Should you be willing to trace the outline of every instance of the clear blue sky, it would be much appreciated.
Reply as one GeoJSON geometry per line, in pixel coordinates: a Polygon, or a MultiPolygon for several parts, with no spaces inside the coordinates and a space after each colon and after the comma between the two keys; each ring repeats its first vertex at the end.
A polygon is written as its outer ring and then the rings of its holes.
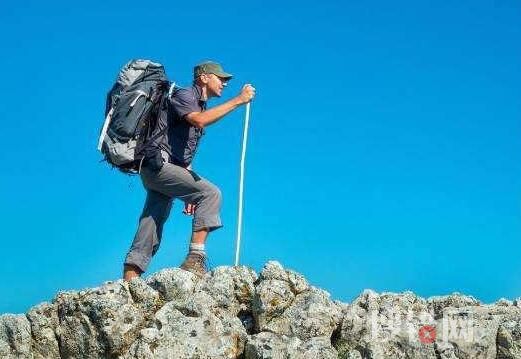
{"type": "MultiPolygon", "coordinates": [[[[145,195],[139,179],[122,175],[101,162],[95,147],[103,118],[105,96],[122,64],[132,58],[151,58],[164,64],[171,79],[189,85],[193,64],[208,59],[220,61],[235,76],[222,99],[234,96],[245,82],[252,82],[258,90],[253,104],[246,167],[244,226],[242,262],[258,270],[271,258],[306,275],[312,283],[328,290],[336,300],[350,301],[366,287],[381,291],[411,290],[424,297],[461,291],[487,302],[521,296],[521,141],[521,3],[517,0],[475,1],[288,1],[173,2],[95,1],[45,1],[3,2],[0,6],[1,67],[0,108],[2,135],[0,190],[1,248],[0,312],[22,312],[62,290],[89,288],[120,277],[122,262],[133,237],[145,195]]],[[[208,246],[212,266],[233,263],[236,222],[239,163],[244,112],[242,108],[207,130],[194,165],[200,174],[221,187],[224,197],[222,216],[225,227],[211,235],[208,246]]],[[[180,264],[186,252],[191,220],[181,214],[182,206],[178,201],[165,228],[162,246],[148,273],[180,264]]]]}

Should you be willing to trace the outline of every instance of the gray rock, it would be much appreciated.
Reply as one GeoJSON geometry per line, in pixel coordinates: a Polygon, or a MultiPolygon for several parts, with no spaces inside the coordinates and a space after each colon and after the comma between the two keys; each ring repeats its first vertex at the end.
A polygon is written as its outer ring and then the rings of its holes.
{"type": "Polygon", "coordinates": [[[196,282],[200,280],[197,276],[190,272],[177,268],[165,269],[153,275],[146,280],[147,284],[160,293],[162,297],[165,301],[179,301],[181,302],[187,299],[193,293],[196,282]]]}
{"type": "Polygon", "coordinates": [[[520,342],[519,337],[512,335],[521,321],[520,308],[508,305],[483,305],[473,297],[454,295],[443,297],[434,297],[426,301],[409,292],[401,294],[385,293],[379,295],[372,291],[366,291],[351,304],[343,309],[343,318],[341,328],[333,340],[340,357],[347,357],[355,350],[359,351],[362,357],[379,358],[425,358],[456,359],[467,358],[478,359],[497,358],[503,351],[505,358],[512,358],[516,357],[520,342]],[[509,323],[507,327],[500,328],[501,323],[509,323]]]}
{"type": "Polygon", "coordinates": [[[235,317],[241,312],[251,312],[251,305],[255,292],[255,287],[254,283],[257,279],[256,273],[251,269],[244,266],[228,267],[216,267],[214,270],[196,285],[195,292],[201,291],[206,293],[212,297],[216,303],[216,307],[230,315],[235,317]]]}
{"type": "Polygon", "coordinates": [[[341,319],[341,308],[331,301],[329,293],[313,287],[312,289],[296,296],[292,304],[283,315],[288,319],[290,326],[290,333],[298,337],[303,340],[307,340],[316,337],[326,337],[331,338],[334,330],[339,326],[341,319]]]}
{"type": "Polygon", "coordinates": [[[521,309],[514,307],[510,307],[491,305],[484,305],[482,306],[474,306],[454,308],[446,307],[443,311],[443,317],[437,321],[437,326],[438,334],[437,343],[442,343],[449,358],[459,358],[463,357],[485,359],[493,359],[499,356],[501,344],[514,347],[519,342],[519,338],[510,341],[506,340],[509,332],[508,329],[502,333],[500,327],[505,323],[509,323],[503,328],[515,328],[515,325],[521,321],[521,309]]]}
{"type": "Polygon", "coordinates": [[[310,287],[308,283],[303,276],[293,271],[289,270],[285,270],[279,262],[274,261],[270,261],[265,264],[260,274],[260,280],[278,280],[286,282],[289,284],[290,288],[295,295],[303,292],[310,289],[310,287]]]}
{"type": "MultiPolygon", "coordinates": [[[[212,301],[211,297],[203,293],[198,293],[194,300],[188,300],[184,306],[173,301],[166,303],[156,314],[156,328],[141,330],[139,338],[131,347],[125,358],[237,358],[243,351],[247,335],[243,327],[237,318],[220,319],[211,312],[201,300],[212,301]],[[205,299],[201,298],[206,295],[205,299]]],[[[205,303],[212,307],[213,303],[205,303]]]]}
{"type": "Polygon", "coordinates": [[[513,305],[517,307],[521,307],[521,297],[519,298],[514,299],[513,304],[513,305]]]}
{"type": "Polygon", "coordinates": [[[285,270],[278,262],[271,261],[266,264],[261,272],[252,306],[257,331],[268,331],[278,334],[289,336],[295,336],[304,341],[314,337],[326,336],[331,337],[332,333],[339,324],[341,317],[341,307],[331,300],[329,293],[310,286],[302,276],[294,272],[285,270]]]}
{"type": "Polygon", "coordinates": [[[144,321],[143,326],[151,326],[153,323],[153,317],[157,310],[162,307],[165,303],[159,292],[155,290],[146,283],[143,279],[139,278],[135,278],[128,283],[129,291],[136,306],[143,312],[144,316],[144,321]]]}
{"type": "Polygon", "coordinates": [[[31,331],[30,324],[25,315],[8,314],[0,316],[0,357],[8,359],[23,358],[32,358],[31,345],[31,331]]]}
{"type": "Polygon", "coordinates": [[[320,359],[325,358],[370,359],[508,359],[521,359],[521,306],[519,298],[513,301],[503,299],[486,306],[473,297],[456,294],[424,300],[411,292],[379,294],[367,289],[350,304],[330,300],[329,293],[309,285],[302,275],[284,268],[277,262],[267,262],[259,276],[247,267],[219,267],[202,278],[180,269],[166,269],[146,279],[137,278],[129,282],[108,282],[99,287],[80,291],[59,293],[52,303],[43,303],[32,308],[26,315],[0,315],[0,358],[117,358],[121,359],[184,358],[273,358],[320,359]]]}
{"type": "Polygon", "coordinates": [[[244,353],[246,359],[290,358],[299,359],[335,359],[339,356],[337,352],[331,345],[330,338],[324,337],[318,337],[312,338],[306,341],[302,341],[294,336],[290,337],[269,332],[263,332],[249,337],[244,353]]]}
{"type": "Polygon", "coordinates": [[[78,293],[61,293],[56,299],[60,324],[58,333],[62,356],[71,357],[96,358],[101,356],[118,355],[124,353],[131,344],[137,337],[145,319],[144,312],[134,302],[126,284],[120,281],[113,283],[109,282],[100,287],[78,293]]]}
{"type": "Polygon", "coordinates": [[[261,271],[260,276],[259,275],[260,280],[268,280],[272,279],[276,280],[287,281],[288,277],[286,272],[280,263],[276,261],[270,261],[266,263],[261,271]]]}
{"type": "Polygon", "coordinates": [[[508,359],[521,358],[521,322],[518,320],[504,320],[500,325],[498,329],[496,342],[497,344],[497,359],[508,359]]]}
{"type": "Polygon", "coordinates": [[[332,347],[331,343],[331,339],[328,337],[314,337],[302,343],[301,343],[297,349],[297,351],[294,355],[295,358],[308,359],[314,359],[318,358],[325,359],[338,359],[338,354],[335,348],[332,347]]]}
{"type": "Polygon", "coordinates": [[[43,303],[30,309],[27,315],[33,335],[33,343],[32,352],[35,359],[40,358],[45,359],[60,358],[59,346],[56,331],[59,325],[57,309],[56,305],[48,303],[43,303]]]}
{"type": "Polygon", "coordinates": [[[509,299],[501,298],[495,304],[495,305],[500,306],[507,306],[505,307],[511,306],[513,305],[513,301],[507,300],[509,299]]]}
{"type": "Polygon", "coordinates": [[[290,355],[294,355],[297,351],[302,342],[301,340],[296,337],[290,337],[269,332],[262,332],[258,334],[250,336],[246,345],[244,353],[245,355],[245,359],[283,359],[291,357],[290,355]]]}
{"type": "Polygon", "coordinates": [[[276,279],[265,279],[258,284],[256,288],[256,293],[253,302],[253,313],[257,327],[257,331],[270,331],[281,334],[290,334],[290,325],[288,318],[284,316],[284,311],[293,303],[295,296],[291,290],[288,282],[276,279]]]}
{"type": "Polygon", "coordinates": [[[418,334],[419,329],[426,325],[432,325],[434,321],[428,310],[426,301],[410,292],[400,294],[390,293],[383,293],[379,295],[373,291],[366,290],[347,308],[342,311],[343,317],[339,333],[334,339],[334,345],[338,350],[341,357],[357,356],[357,351],[363,357],[384,359],[419,358],[436,358],[434,344],[421,344],[418,334]]]}
{"type": "Polygon", "coordinates": [[[448,307],[453,308],[457,308],[469,306],[477,306],[481,305],[481,302],[475,298],[471,296],[462,295],[458,293],[454,293],[446,296],[435,296],[431,297],[427,300],[430,310],[434,312],[435,317],[438,318],[441,314],[444,308],[448,307]]]}

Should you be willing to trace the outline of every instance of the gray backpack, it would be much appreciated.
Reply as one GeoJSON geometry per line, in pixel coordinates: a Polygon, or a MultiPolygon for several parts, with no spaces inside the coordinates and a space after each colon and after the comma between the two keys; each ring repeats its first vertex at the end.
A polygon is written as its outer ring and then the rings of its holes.
{"type": "Polygon", "coordinates": [[[98,142],[98,149],[104,156],[106,161],[123,172],[130,174],[137,173],[144,155],[143,148],[154,132],[154,126],[163,108],[169,88],[169,83],[165,73],[163,65],[147,60],[132,60],[121,69],[115,83],[107,96],[105,115],[105,119],[98,142]]]}

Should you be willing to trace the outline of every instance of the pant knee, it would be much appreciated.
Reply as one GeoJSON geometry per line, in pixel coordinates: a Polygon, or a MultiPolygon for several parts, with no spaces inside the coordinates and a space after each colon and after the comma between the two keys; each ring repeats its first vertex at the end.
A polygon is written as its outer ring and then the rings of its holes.
{"type": "Polygon", "coordinates": [[[221,190],[217,187],[215,187],[213,192],[215,197],[218,202],[221,202],[222,200],[222,194],[221,190]]]}
{"type": "Polygon", "coordinates": [[[207,196],[209,200],[212,204],[218,208],[220,208],[222,201],[222,194],[219,188],[217,187],[212,187],[212,189],[207,192],[207,196]]]}

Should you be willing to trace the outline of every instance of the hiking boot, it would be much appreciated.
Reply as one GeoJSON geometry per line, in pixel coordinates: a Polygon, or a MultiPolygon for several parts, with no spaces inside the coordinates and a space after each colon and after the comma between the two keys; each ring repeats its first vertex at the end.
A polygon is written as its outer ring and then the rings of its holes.
{"type": "Polygon", "coordinates": [[[207,273],[208,269],[206,262],[206,255],[194,252],[190,252],[186,257],[184,261],[181,265],[180,268],[187,271],[191,272],[199,277],[203,277],[207,273]]]}

